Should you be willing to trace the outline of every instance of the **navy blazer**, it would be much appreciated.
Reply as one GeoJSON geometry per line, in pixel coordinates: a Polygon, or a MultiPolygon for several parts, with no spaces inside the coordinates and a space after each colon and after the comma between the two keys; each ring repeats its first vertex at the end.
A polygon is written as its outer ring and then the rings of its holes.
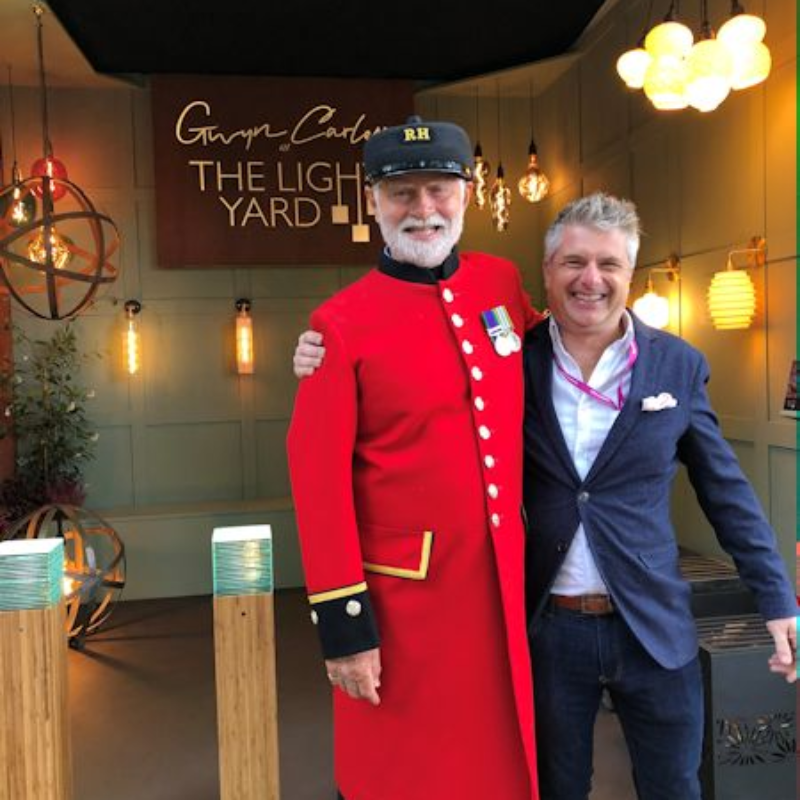
{"type": "Polygon", "coordinates": [[[541,612],[579,524],[583,523],[593,557],[617,608],[635,636],[656,661],[668,669],[682,666],[697,654],[697,634],[690,606],[690,588],[679,571],[678,548],[670,518],[670,492],[679,461],[685,464],[697,497],[722,546],[733,558],[741,576],[755,596],[759,610],[766,620],[797,615],[795,592],[776,548],[775,536],[750,485],[719,428],[705,389],[709,374],[705,356],[678,337],[650,328],[633,316],[639,354],[633,370],[629,395],[584,481],[579,478],[565,443],[552,401],[552,345],[546,320],[527,334],[524,347],[526,391],[524,504],[529,523],[526,563],[529,613],[533,624],[541,612]],[[675,408],[644,412],[641,399],[668,391],[678,402],[675,408]]]}

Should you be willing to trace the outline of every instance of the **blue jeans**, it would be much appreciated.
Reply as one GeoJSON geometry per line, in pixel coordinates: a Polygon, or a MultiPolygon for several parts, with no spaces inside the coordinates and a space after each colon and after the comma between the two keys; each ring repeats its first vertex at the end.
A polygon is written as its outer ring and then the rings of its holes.
{"type": "Polygon", "coordinates": [[[673,671],[661,667],[641,646],[618,614],[593,616],[550,606],[531,628],[531,639],[541,800],[586,800],[591,790],[594,724],[604,687],[608,689],[620,722],[632,762],[634,783],[640,800],[701,800],[698,773],[701,757],[703,726],[703,690],[699,659],[673,671]]]}

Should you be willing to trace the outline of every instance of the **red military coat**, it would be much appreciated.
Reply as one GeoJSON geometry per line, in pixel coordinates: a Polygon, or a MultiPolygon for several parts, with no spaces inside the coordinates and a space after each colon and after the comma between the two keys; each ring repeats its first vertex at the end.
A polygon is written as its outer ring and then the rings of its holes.
{"type": "Polygon", "coordinates": [[[468,254],[450,278],[431,285],[404,281],[374,270],[315,310],[310,325],[323,333],[326,353],[322,367],[299,386],[288,442],[291,477],[308,592],[327,658],[380,646],[382,667],[379,707],[334,692],[336,781],[346,800],[535,800],[538,796],[535,762],[533,702],[524,605],[524,535],[521,512],[523,394],[521,352],[499,356],[482,322],[480,313],[504,305],[520,338],[536,319],[512,263],[482,254],[468,254]]]}

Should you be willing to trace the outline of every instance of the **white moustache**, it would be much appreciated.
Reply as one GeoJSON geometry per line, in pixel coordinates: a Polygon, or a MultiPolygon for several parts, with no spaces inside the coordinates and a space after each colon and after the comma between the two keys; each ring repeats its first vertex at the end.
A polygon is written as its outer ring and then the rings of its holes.
{"type": "Polygon", "coordinates": [[[406,233],[428,230],[444,230],[448,229],[449,224],[447,219],[438,214],[434,214],[425,219],[409,216],[399,225],[401,232],[406,233]]]}

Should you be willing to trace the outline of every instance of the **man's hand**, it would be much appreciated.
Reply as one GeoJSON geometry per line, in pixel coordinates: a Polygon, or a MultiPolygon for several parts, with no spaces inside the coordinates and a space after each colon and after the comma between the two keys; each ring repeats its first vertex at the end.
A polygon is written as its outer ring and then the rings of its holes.
{"type": "Polygon", "coordinates": [[[768,629],[775,643],[775,653],[770,657],[769,662],[770,671],[784,675],[787,682],[792,683],[796,681],[797,677],[796,650],[797,646],[797,617],[770,620],[766,624],[768,629]]]}
{"type": "Polygon", "coordinates": [[[305,331],[299,337],[293,360],[295,377],[300,378],[311,376],[322,363],[325,350],[322,344],[323,339],[322,334],[314,331],[305,331]]]}
{"type": "Polygon", "coordinates": [[[376,706],[380,704],[380,700],[377,690],[380,686],[381,663],[379,649],[375,648],[349,656],[325,661],[328,677],[333,686],[342,690],[354,699],[364,699],[376,706]]]}

